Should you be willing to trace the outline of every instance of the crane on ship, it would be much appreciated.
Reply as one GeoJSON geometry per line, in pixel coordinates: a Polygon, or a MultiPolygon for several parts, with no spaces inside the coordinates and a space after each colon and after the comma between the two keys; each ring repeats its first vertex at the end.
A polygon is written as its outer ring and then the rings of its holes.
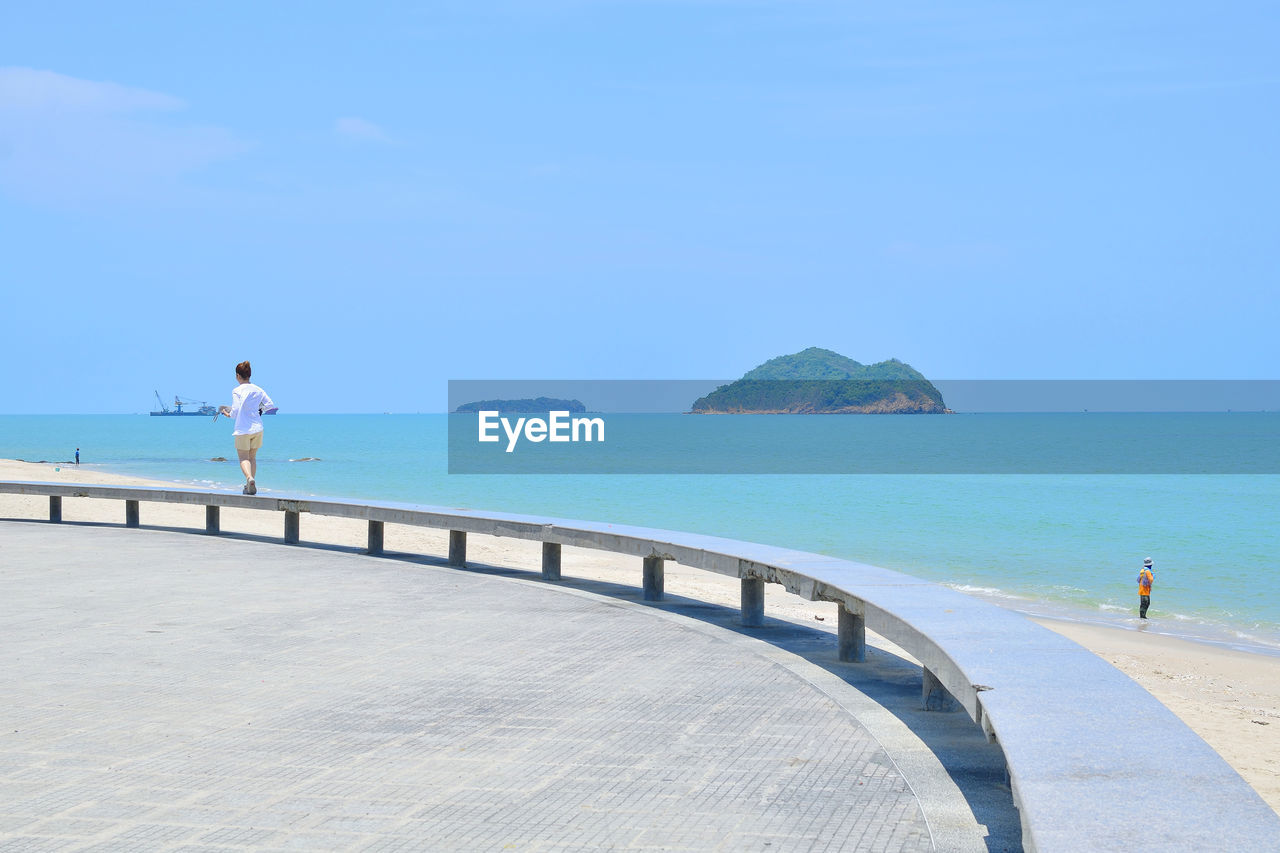
{"type": "Polygon", "coordinates": [[[206,401],[197,401],[193,399],[185,398],[175,394],[172,409],[167,405],[156,390],[155,395],[161,410],[151,412],[152,415],[198,415],[209,416],[217,413],[217,408],[209,405],[206,401]],[[197,411],[184,411],[184,406],[191,407],[197,407],[197,411]]]}

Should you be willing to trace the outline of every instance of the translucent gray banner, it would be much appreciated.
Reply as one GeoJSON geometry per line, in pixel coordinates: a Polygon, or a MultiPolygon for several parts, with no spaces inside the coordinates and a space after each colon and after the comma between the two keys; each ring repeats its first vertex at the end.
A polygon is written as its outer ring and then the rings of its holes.
{"type": "Polygon", "coordinates": [[[450,473],[747,474],[989,473],[1104,474],[1275,474],[1280,466],[1280,380],[1185,381],[1001,381],[871,382],[844,380],[777,380],[754,382],[603,380],[467,380],[450,382],[449,465],[450,473]]]}

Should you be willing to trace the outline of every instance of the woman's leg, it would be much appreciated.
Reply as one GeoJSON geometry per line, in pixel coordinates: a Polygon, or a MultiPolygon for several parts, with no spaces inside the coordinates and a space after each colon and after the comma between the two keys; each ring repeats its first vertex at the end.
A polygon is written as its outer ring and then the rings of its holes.
{"type": "Polygon", "coordinates": [[[259,448],[256,447],[249,451],[249,461],[250,465],[249,478],[256,480],[256,469],[257,471],[256,455],[259,448]]]}
{"type": "Polygon", "coordinates": [[[256,462],[255,458],[256,454],[256,450],[243,450],[237,449],[240,467],[244,475],[246,482],[253,479],[256,471],[256,462]]]}

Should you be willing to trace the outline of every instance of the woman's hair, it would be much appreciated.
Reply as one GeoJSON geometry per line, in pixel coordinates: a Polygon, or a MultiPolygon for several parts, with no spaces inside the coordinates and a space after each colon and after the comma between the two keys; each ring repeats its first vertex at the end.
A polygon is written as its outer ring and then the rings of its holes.
{"type": "Polygon", "coordinates": [[[237,375],[246,379],[251,379],[251,366],[249,361],[245,360],[237,365],[235,369],[237,375]]]}

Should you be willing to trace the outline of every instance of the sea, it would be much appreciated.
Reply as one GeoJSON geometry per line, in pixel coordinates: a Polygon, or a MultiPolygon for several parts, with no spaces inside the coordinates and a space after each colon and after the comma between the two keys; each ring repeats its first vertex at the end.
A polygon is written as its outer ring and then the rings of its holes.
{"type": "MultiPolygon", "coordinates": [[[[1192,474],[1138,457],[1125,474],[1072,469],[978,472],[734,473],[733,465],[709,466],[727,473],[684,473],[659,466],[654,473],[467,473],[449,453],[449,417],[443,414],[281,414],[269,419],[259,463],[259,493],[283,492],[546,515],[698,532],[804,550],[875,564],[941,583],[1031,615],[1166,634],[1257,653],[1280,654],[1280,474],[1271,462],[1247,474],[1238,466],[1192,474]],[[1138,621],[1136,577],[1146,557],[1153,559],[1156,581],[1148,622],[1138,621]]],[[[241,481],[227,419],[146,416],[142,415],[0,415],[0,456],[62,467],[80,448],[83,469],[141,476],[195,487],[239,490],[241,481]]],[[[1187,434],[1199,449],[1230,446],[1242,432],[1280,448],[1280,413],[1250,415],[1147,413],[1114,420],[1118,431],[1187,434]]],[[[783,415],[769,422],[771,439],[803,444],[808,430],[907,429],[907,423],[960,423],[949,418],[883,416],[804,418],[783,415]]],[[[965,430],[1024,429],[1051,443],[1070,442],[1082,421],[1069,415],[1039,414],[1017,423],[1007,415],[966,415],[965,430]]],[[[712,419],[731,429],[736,417],[758,429],[752,415],[710,417],[669,415],[663,430],[705,430],[712,419]]],[[[1167,446],[1138,444],[1129,454],[1168,453],[1167,446]]],[[[1106,421],[1091,421],[1091,429],[1106,431],[1106,421]]]]}

